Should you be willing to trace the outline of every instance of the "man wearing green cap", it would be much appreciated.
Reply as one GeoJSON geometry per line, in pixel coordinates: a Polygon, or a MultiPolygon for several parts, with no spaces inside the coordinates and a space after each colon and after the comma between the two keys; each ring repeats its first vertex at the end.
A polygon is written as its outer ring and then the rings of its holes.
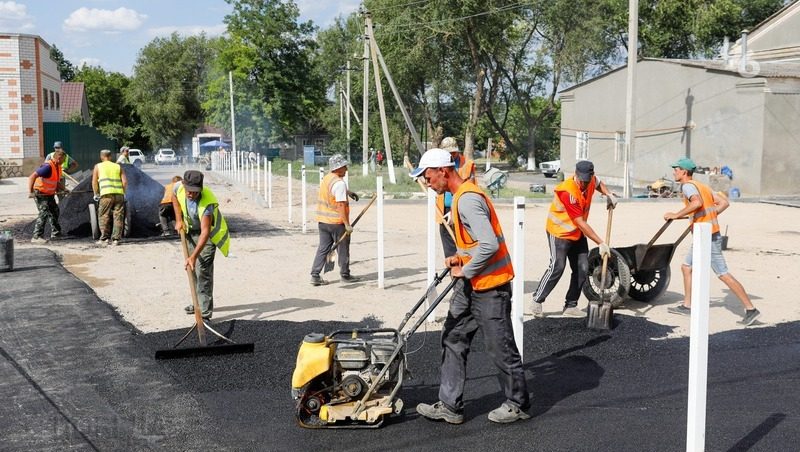
{"type": "MultiPolygon", "coordinates": [[[[681,183],[681,191],[684,197],[684,208],[677,212],[669,212],[664,215],[664,220],[671,220],[683,218],[689,216],[692,223],[704,222],[711,223],[712,229],[711,260],[711,267],[720,280],[726,284],[729,288],[739,299],[746,309],[744,316],[739,323],[746,326],[754,323],[760,313],[754,306],[741,283],[729,273],[722,253],[722,238],[717,218],[729,205],[728,200],[715,194],[710,187],[692,179],[696,165],[690,158],[681,158],[672,165],[674,178],[677,182],[681,183]]],[[[687,315],[691,313],[691,299],[692,251],[691,247],[681,268],[683,276],[685,293],[683,303],[667,309],[671,313],[687,315]]]]}

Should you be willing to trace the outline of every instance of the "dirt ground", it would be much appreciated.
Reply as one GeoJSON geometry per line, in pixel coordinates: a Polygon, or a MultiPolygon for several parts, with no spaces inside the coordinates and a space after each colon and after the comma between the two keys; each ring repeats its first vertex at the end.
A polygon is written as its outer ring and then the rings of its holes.
{"type": "MultiPolygon", "coordinates": [[[[396,327],[405,313],[425,292],[427,269],[426,203],[419,201],[387,201],[384,207],[385,288],[378,288],[377,233],[377,209],[374,205],[356,227],[351,246],[351,271],[363,280],[348,285],[339,281],[338,268],[324,276],[331,284],[317,287],[310,285],[310,268],[318,241],[316,223],[313,219],[317,185],[316,175],[309,175],[306,230],[303,234],[299,181],[293,183],[292,223],[289,216],[286,177],[274,176],[272,209],[258,193],[220,173],[207,173],[206,184],[216,193],[233,234],[229,258],[216,253],[214,322],[231,319],[303,321],[308,320],[335,320],[358,321],[369,317],[396,327]]],[[[190,326],[192,320],[182,309],[191,302],[178,239],[132,239],[117,247],[101,248],[88,239],[70,239],[45,245],[61,254],[65,268],[86,282],[127,321],[143,332],[162,331],[190,326]]],[[[729,248],[724,254],[732,274],[741,281],[763,315],[753,327],[800,320],[800,305],[791,301],[800,291],[798,257],[800,253],[800,208],[737,200],[720,218],[723,231],[728,226],[729,248]]],[[[677,200],[621,201],[614,215],[612,246],[626,246],[647,242],[663,223],[662,214],[680,209],[681,203],[677,200]]],[[[544,229],[548,203],[528,203],[525,212],[525,268],[515,270],[525,280],[525,311],[530,310],[531,296],[548,264],[548,252],[544,229]]],[[[654,322],[675,327],[673,335],[688,335],[690,318],[667,313],[667,307],[681,301],[683,290],[679,267],[689,244],[689,238],[680,245],[671,264],[672,278],[666,293],[652,304],[629,301],[616,314],[644,317],[654,322]]],[[[25,178],[0,180],[0,231],[36,218],[34,202],[27,198],[25,178]]],[[[744,312],[741,304],[722,282],[712,277],[710,295],[712,333],[743,327],[736,324],[744,312]]],[[[549,315],[560,315],[569,278],[566,273],[543,307],[549,315]]],[[[496,205],[509,245],[513,247],[511,202],[499,201],[496,205]]],[[[603,202],[597,202],[589,222],[601,236],[605,235],[606,216],[603,202]]],[[[658,243],[674,241],[681,232],[682,225],[672,225],[658,243]]],[[[366,195],[351,207],[356,213],[367,204],[366,195]]],[[[436,244],[436,268],[441,268],[441,245],[436,244]]],[[[23,238],[17,238],[16,248],[33,246],[23,238]]],[[[578,307],[586,307],[588,301],[582,296],[578,307]]],[[[426,327],[437,329],[441,324],[433,323],[426,327]]]]}

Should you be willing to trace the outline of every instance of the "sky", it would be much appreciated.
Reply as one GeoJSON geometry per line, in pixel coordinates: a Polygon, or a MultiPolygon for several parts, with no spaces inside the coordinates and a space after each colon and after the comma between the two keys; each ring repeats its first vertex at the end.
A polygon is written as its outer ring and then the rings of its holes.
{"type": "MultiPolygon", "coordinates": [[[[108,71],[119,72],[131,76],[138,52],[154,38],[168,36],[173,32],[186,36],[205,32],[208,37],[219,36],[225,32],[224,18],[233,8],[223,0],[139,0],[133,1],[97,0],[0,0],[0,33],[23,33],[41,36],[46,42],[59,48],[67,59],[77,66],[84,64],[101,67],[108,71]]],[[[346,15],[357,10],[360,0],[294,0],[300,9],[301,20],[311,20],[321,28],[329,26],[338,15],[346,15]]]]}

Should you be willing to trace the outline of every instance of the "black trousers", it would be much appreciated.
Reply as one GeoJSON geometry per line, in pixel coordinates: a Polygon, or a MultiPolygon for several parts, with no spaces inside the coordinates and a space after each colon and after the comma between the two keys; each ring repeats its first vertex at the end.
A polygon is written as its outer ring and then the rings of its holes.
{"type": "Polygon", "coordinates": [[[533,301],[537,303],[543,303],[560,279],[565,269],[567,260],[569,261],[571,272],[570,284],[565,299],[565,307],[576,307],[583,286],[587,279],[588,267],[588,243],[585,235],[575,241],[561,239],[547,233],[548,242],[550,251],[550,262],[548,268],[542,277],[536,290],[533,295],[533,301]]]}
{"type": "Polygon", "coordinates": [[[499,372],[498,378],[507,401],[524,410],[529,407],[529,396],[520,355],[514,339],[510,316],[511,304],[511,283],[490,290],[481,292],[473,290],[468,280],[460,278],[454,287],[454,292],[442,335],[442,360],[439,399],[449,408],[457,412],[463,411],[463,393],[466,377],[467,360],[473,338],[478,328],[482,330],[488,353],[499,372]]]}

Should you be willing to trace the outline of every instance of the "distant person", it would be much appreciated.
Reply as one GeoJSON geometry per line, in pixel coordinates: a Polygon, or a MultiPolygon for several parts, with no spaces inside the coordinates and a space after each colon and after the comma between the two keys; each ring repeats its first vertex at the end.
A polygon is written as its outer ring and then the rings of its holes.
{"type": "Polygon", "coordinates": [[[344,179],[348,168],[348,162],[343,155],[336,153],[329,160],[329,173],[323,177],[319,190],[317,210],[317,217],[319,233],[319,243],[311,269],[311,284],[315,286],[328,284],[320,275],[324,267],[328,253],[343,235],[347,234],[337,248],[338,259],[341,281],[346,282],[356,282],[360,279],[350,274],[350,234],[353,229],[350,222],[350,210],[348,197],[356,201],[359,199],[357,194],[349,190],[344,179]]]}
{"type": "Polygon", "coordinates": [[[98,213],[99,219],[100,237],[96,244],[104,246],[110,243],[113,247],[119,244],[124,231],[125,221],[125,192],[127,185],[127,179],[120,165],[111,161],[112,155],[111,150],[100,150],[100,162],[94,166],[92,177],[92,185],[94,193],[94,200],[99,202],[99,209],[98,213]]]}
{"type": "Polygon", "coordinates": [[[170,228],[170,222],[175,221],[176,219],[174,209],[172,204],[172,200],[174,196],[174,185],[182,180],[181,176],[176,175],[172,179],[170,183],[165,186],[163,196],[159,206],[159,218],[163,237],[167,237],[171,235],[170,228]]]}
{"type": "MultiPolygon", "coordinates": [[[[438,194],[436,200],[436,206],[443,216],[438,218],[440,237],[442,244],[445,258],[456,254],[456,247],[453,239],[445,226],[445,222],[453,224],[450,214],[453,195],[446,191],[442,194],[438,194]]],[[[471,160],[465,158],[454,137],[447,137],[442,140],[440,147],[449,153],[453,161],[455,170],[463,180],[476,183],[476,164],[471,160]]]]}
{"type": "Polygon", "coordinates": [[[122,146],[119,151],[119,155],[116,161],[117,164],[129,164],[131,163],[129,157],[129,147],[127,146],[122,146]]]}
{"type": "MultiPolygon", "coordinates": [[[[760,315],[759,310],[755,308],[741,283],[729,273],[722,251],[722,237],[717,217],[730,206],[729,202],[726,197],[715,194],[710,187],[693,179],[693,174],[697,166],[690,158],[683,158],[672,164],[675,181],[681,184],[680,190],[683,195],[684,208],[676,212],[669,212],[664,215],[664,220],[679,219],[689,216],[692,223],[706,222],[711,224],[711,267],[717,276],[737,297],[746,309],[743,318],[737,323],[747,326],[752,325],[760,315]]],[[[681,267],[683,277],[685,294],[683,302],[677,306],[668,308],[669,312],[677,314],[689,315],[691,311],[692,264],[692,248],[691,246],[681,267]]]]}
{"type": "Polygon", "coordinates": [[[617,199],[594,174],[594,165],[591,161],[583,160],[577,162],[574,176],[558,184],[555,188],[546,223],[546,231],[550,254],[549,265],[533,295],[533,315],[538,318],[544,317],[542,304],[561,278],[566,266],[566,261],[569,261],[571,272],[570,284],[566,294],[563,312],[564,316],[581,318],[588,314],[577,307],[582,288],[587,279],[588,267],[588,244],[587,237],[599,245],[600,256],[610,255],[610,248],[600,237],[588,223],[589,213],[595,191],[599,191],[606,196],[607,207],[612,209],[616,207],[617,199]]]}
{"type": "Polygon", "coordinates": [[[430,149],[422,155],[418,168],[411,173],[412,177],[423,177],[428,187],[439,194],[446,192],[454,193],[452,208],[457,254],[445,258],[445,263],[456,282],[441,337],[442,355],[438,401],[432,404],[423,403],[417,404],[416,411],[427,419],[444,421],[453,424],[464,423],[464,403],[463,396],[467,372],[467,361],[474,336],[480,328],[487,353],[498,370],[497,375],[503,394],[503,403],[488,414],[488,420],[497,423],[509,423],[530,418],[526,411],[530,405],[525,373],[514,337],[510,318],[512,287],[514,270],[497,214],[490,200],[476,184],[462,178],[454,168],[451,156],[443,149],[430,149]]]}
{"type": "Polygon", "coordinates": [[[384,160],[384,151],[379,149],[376,154],[375,159],[376,157],[376,163],[378,170],[382,169],[384,160]]]}
{"type": "Polygon", "coordinates": [[[38,212],[31,241],[34,244],[43,244],[48,242],[43,237],[45,221],[49,222],[51,229],[51,240],[57,240],[61,238],[61,229],[59,221],[59,208],[55,201],[55,194],[63,188],[62,165],[66,155],[61,148],[57,148],[41,166],[29,176],[28,186],[29,196],[35,200],[38,212]]]}
{"type": "MultiPolygon", "coordinates": [[[[214,301],[213,296],[214,262],[217,247],[226,258],[231,244],[227,224],[219,209],[219,203],[213,192],[203,185],[204,176],[201,171],[189,170],[184,173],[183,180],[174,183],[172,203],[176,220],[175,231],[185,231],[190,254],[184,263],[185,268],[196,273],[196,289],[202,318],[208,319],[212,318],[214,301]]],[[[184,310],[186,314],[194,314],[194,305],[188,305],[184,310]]]]}

